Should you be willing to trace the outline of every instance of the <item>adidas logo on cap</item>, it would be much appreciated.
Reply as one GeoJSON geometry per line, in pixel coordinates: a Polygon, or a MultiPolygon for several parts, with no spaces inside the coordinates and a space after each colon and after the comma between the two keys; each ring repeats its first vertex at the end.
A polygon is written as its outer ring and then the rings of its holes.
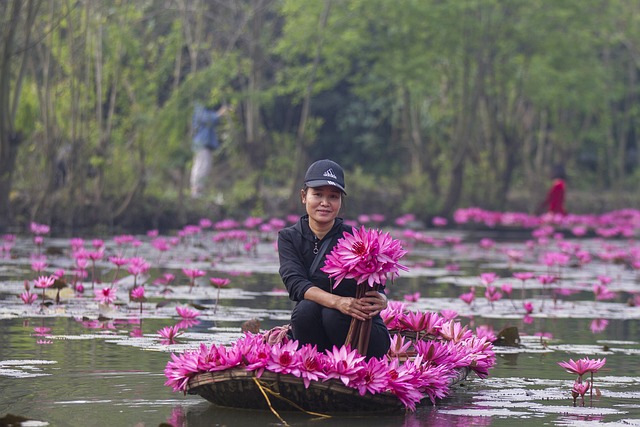
{"type": "Polygon", "coordinates": [[[335,179],[337,179],[337,177],[331,168],[327,170],[323,173],[323,176],[328,177],[335,179]]]}

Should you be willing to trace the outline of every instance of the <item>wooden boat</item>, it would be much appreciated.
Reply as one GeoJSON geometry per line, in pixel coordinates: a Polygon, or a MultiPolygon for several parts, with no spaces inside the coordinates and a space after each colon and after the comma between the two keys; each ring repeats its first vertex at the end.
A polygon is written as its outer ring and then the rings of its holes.
{"type": "MultiPolygon", "coordinates": [[[[202,373],[195,376],[188,382],[187,393],[200,396],[218,406],[245,409],[285,411],[299,410],[310,413],[380,413],[404,410],[404,404],[391,392],[375,394],[368,393],[363,396],[356,389],[344,386],[340,380],[312,381],[306,389],[303,380],[290,374],[280,374],[264,371],[260,378],[257,378],[254,371],[249,371],[242,368],[236,368],[223,371],[202,373]]],[[[458,369],[458,375],[450,381],[453,386],[463,381],[470,372],[469,368],[458,369]]],[[[427,397],[424,401],[430,402],[427,397]]]]}

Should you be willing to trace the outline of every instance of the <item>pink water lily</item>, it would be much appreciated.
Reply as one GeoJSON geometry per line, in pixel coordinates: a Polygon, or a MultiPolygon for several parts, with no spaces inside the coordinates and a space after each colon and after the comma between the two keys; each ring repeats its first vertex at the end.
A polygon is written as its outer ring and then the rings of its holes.
{"type": "Polygon", "coordinates": [[[223,278],[213,277],[209,279],[212,285],[219,289],[220,288],[225,287],[230,284],[230,279],[226,278],[223,278]]]}
{"type": "Polygon", "coordinates": [[[493,248],[496,244],[496,243],[493,239],[487,238],[482,238],[479,242],[479,246],[484,249],[489,249],[493,248]]]}
{"type": "Polygon", "coordinates": [[[556,276],[552,275],[540,275],[539,277],[538,275],[538,280],[542,285],[546,285],[551,284],[556,282],[557,278],[556,276]]]}
{"type": "Polygon", "coordinates": [[[447,225],[448,224],[448,220],[446,218],[437,216],[432,219],[432,222],[435,227],[443,227],[447,225]]]}
{"type": "Polygon", "coordinates": [[[116,294],[117,290],[117,287],[105,287],[94,291],[95,293],[95,300],[99,301],[100,303],[108,305],[114,302],[117,298],[116,294]]]}
{"type": "Polygon", "coordinates": [[[590,324],[590,328],[591,332],[595,334],[603,332],[607,327],[609,323],[610,322],[606,319],[593,319],[590,324]]]}
{"type": "Polygon", "coordinates": [[[575,360],[571,359],[567,362],[566,361],[558,362],[558,364],[562,367],[568,372],[576,374],[580,377],[586,373],[594,373],[600,370],[606,363],[606,358],[600,359],[591,359],[587,357],[575,360]]]}
{"type": "Polygon", "coordinates": [[[509,249],[505,251],[505,253],[509,259],[510,265],[516,262],[520,262],[523,258],[525,254],[523,251],[514,249],[509,249]]]}
{"type": "Polygon", "coordinates": [[[354,229],[352,234],[345,232],[331,252],[326,256],[325,265],[320,269],[335,280],[334,288],[338,286],[343,279],[356,279],[358,285],[366,281],[371,288],[376,284],[385,285],[388,277],[392,279],[398,275],[400,270],[409,270],[406,266],[399,263],[400,258],[405,255],[407,251],[403,250],[400,241],[393,239],[389,233],[383,233],[375,229],[368,230],[363,226],[359,229],[354,229]]]}
{"type": "Polygon", "coordinates": [[[96,251],[91,251],[87,252],[87,257],[92,261],[96,261],[101,260],[104,254],[102,250],[94,250],[96,251]]]}
{"type": "Polygon", "coordinates": [[[311,381],[319,381],[327,378],[324,372],[324,362],[323,355],[318,352],[316,346],[306,344],[299,349],[295,354],[297,359],[300,372],[300,376],[303,380],[304,384],[307,389],[310,385],[311,381]]]}
{"type": "Polygon", "coordinates": [[[458,322],[451,321],[443,323],[440,327],[440,335],[449,341],[458,342],[468,338],[472,335],[472,331],[468,330],[467,326],[463,326],[458,322]]]}
{"type": "Polygon", "coordinates": [[[402,317],[405,310],[406,304],[401,302],[390,300],[386,309],[381,312],[381,316],[386,325],[388,329],[395,329],[399,328],[399,319],[402,317]]]}
{"type": "Polygon", "coordinates": [[[475,298],[475,288],[471,286],[471,289],[467,292],[460,295],[459,298],[464,302],[469,305],[471,305],[475,298]]]}
{"type": "Polygon", "coordinates": [[[568,264],[570,257],[568,254],[560,252],[548,252],[543,255],[542,263],[549,267],[556,266],[564,266],[568,264]]]}
{"type": "Polygon", "coordinates": [[[201,342],[197,357],[198,367],[201,372],[212,372],[226,370],[238,366],[242,363],[242,354],[239,348],[235,346],[230,348],[220,345],[213,345],[209,347],[202,343],[201,342]]]}
{"type": "Polygon", "coordinates": [[[35,280],[34,285],[36,288],[40,288],[44,289],[53,286],[53,285],[55,281],[55,277],[53,276],[40,276],[35,280]]]}
{"type": "Polygon", "coordinates": [[[41,288],[42,290],[42,304],[46,303],[45,302],[45,290],[50,287],[52,287],[55,282],[55,277],[53,276],[40,276],[35,280],[34,285],[37,288],[41,288]]]}
{"type": "Polygon", "coordinates": [[[220,290],[222,287],[226,287],[230,283],[230,279],[226,278],[211,277],[210,280],[211,284],[217,288],[216,305],[215,303],[214,309],[214,313],[218,312],[217,311],[217,307],[219,302],[220,290]]]}
{"type": "Polygon", "coordinates": [[[487,272],[485,273],[481,273],[480,276],[481,281],[483,285],[489,285],[499,278],[499,276],[494,272],[487,272]]]}
{"type": "Polygon", "coordinates": [[[140,313],[142,313],[143,307],[143,302],[147,301],[145,294],[145,288],[142,286],[138,286],[131,289],[130,294],[130,300],[134,302],[138,302],[139,304],[139,309],[140,313]]]}
{"type": "Polygon", "coordinates": [[[531,314],[533,312],[534,308],[533,304],[531,302],[527,301],[525,302],[523,302],[523,307],[525,310],[527,314],[531,314]]]}
{"type": "Polygon", "coordinates": [[[37,273],[41,273],[46,268],[48,264],[47,264],[46,260],[38,259],[32,261],[31,266],[32,270],[33,270],[37,273]]]}
{"type": "Polygon", "coordinates": [[[164,238],[160,237],[157,237],[152,240],[151,245],[157,250],[161,252],[165,252],[169,250],[171,247],[169,242],[164,238]]]}
{"type": "Polygon", "coordinates": [[[405,339],[404,335],[398,334],[394,334],[391,338],[391,343],[390,345],[389,354],[397,357],[400,356],[406,356],[413,343],[411,340],[405,339]]]}
{"type": "Polygon", "coordinates": [[[514,274],[513,272],[513,277],[519,280],[521,280],[521,298],[524,299],[525,293],[525,282],[530,279],[531,279],[535,276],[533,272],[515,272],[514,274]]]}
{"type": "Polygon", "coordinates": [[[452,374],[451,370],[448,365],[431,366],[423,364],[416,364],[416,369],[419,374],[416,382],[419,390],[427,396],[431,400],[432,404],[435,404],[437,399],[441,399],[445,397],[449,394],[449,385],[452,374]]]}
{"type": "Polygon", "coordinates": [[[45,336],[50,334],[51,330],[51,328],[42,326],[40,327],[34,327],[33,329],[35,333],[36,336],[45,336]]]}
{"type": "Polygon", "coordinates": [[[207,272],[197,269],[193,269],[183,268],[182,270],[185,275],[189,278],[189,283],[190,289],[189,291],[190,293],[195,284],[195,280],[200,277],[204,276],[207,272]]]}
{"type": "Polygon", "coordinates": [[[299,366],[300,360],[295,356],[298,348],[298,341],[290,341],[285,343],[279,343],[271,346],[270,360],[267,362],[266,369],[272,372],[287,374],[291,374],[299,378],[301,374],[299,366]]]}
{"type": "MultiPolygon", "coordinates": [[[[80,238],[72,238],[70,242],[71,247],[74,251],[78,251],[85,250],[85,243],[84,239],[80,238]]],[[[92,245],[95,249],[99,249],[103,247],[104,246],[104,242],[100,240],[96,239],[92,240],[92,245]],[[101,244],[97,243],[99,242],[103,242],[101,244]]]]}
{"type": "MultiPolygon", "coordinates": [[[[458,345],[455,353],[464,354],[465,366],[468,362],[468,366],[481,378],[486,378],[489,374],[489,370],[495,363],[495,355],[492,349],[494,345],[485,337],[471,336],[464,341],[463,345],[458,345]]],[[[457,343],[450,343],[451,346],[457,343]]]]}
{"type": "Polygon", "coordinates": [[[419,293],[421,292],[413,292],[415,293],[405,294],[403,297],[405,301],[410,302],[415,302],[419,300],[421,294],[419,293]]]}
{"type": "Polygon", "coordinates": [[[440,310],[440,314],[445,322],[446,321],[447,321],[455,319],[458,315],[458,312],[454,310],[442,309],[444,310],[440,310]]]}
{"type": "Polygon", "coordinates": [[[607,286],[602,284],[594,284],[593,287],[593,291],[596,301],[610,300],[615,298],[616,297],[616,293],[610,290],[609,290],[607,286]]]}
{"type": "Polygon", "coordinates": [[[355,349],[351,350],[349,346],[341,346],[340,348],[333,346],[332,350],[326,350],[327,357],[327,365],[330,370],[328,374],[328,378],[335,378],[340,380],[345,386],[349,386],[350,383],[355,380],[363,368],[360,364],[366,357],[359,355],[355,349]]]}
{"type": "Polygon", "coordinates": [[[421,341],[416,341],[414,347],[418,354],[421,355],[425,362],[429,362],[434,365],[451,365],[454,358],[454,354],[452,354],[451,349],[447,344],[441,341],[433,340],[419,340],[421,341]]]}
{"type": "Polygon", "coordinates": [[[198,317],[200,313],[199,311],[191,308],[187,306],[178,306],[177,305],[176,310],[179,316],[184,319],[192,319],[198,317]]]}
{"type": "Polygon", "coordinates": [[[609,276],[603,275],[598,275],[597,278],[600,283],[600,284],[605,285],[605,286],[610,284],[611,283],[613,279],[609,276]]]}
{"type": "Polygon", "coordinates": [[[534,277],[535,276],[533,272],[516,272],[512,274],[514,278],[524,281],[528,280],[534,277]]]}
{"type": "Polygon", "coordinates": [[[493,327],[492,327],[488,325],[480,325],[476,327],[475,333],[478,338],[486,338],[486,340],[492,342],[496,340],[497,338],[494,331],[493,327]]]}
{"type": "Polygon", "coordinates": [[[73,255],[75,255],[75,259],[76,265],[79,269],[83,270],[87,268],[88,262],[88,258],[87,258],[85,253],[77,253],[73,255]]]}
{"type": "Polygon", "coordinates": [[[178,355],[171,353],[171,362],[168,362],[164,370],[164,373],[167,379],[164,384],[165,385],[171,387],[174,392],[179,391],[185,391],[188,383],[191,378],[201,371],[198,365],[197,352],[186,352],[178,355]]]}
{"type": "Polygon", "coordinates": [[[513,288],[511,284],[505,283],[500,286],[500,290],[505,294],[510,296],[512,292],[513,288]]]}
{"type": "Polygon", "coordinates": [[[358,390],[360,395],[363,396],[367,393],[371,393],[373,394],[380,393],[386,390],[388,382],[388,363],[386,359],[371,358],[363,367],[356,378],[353,380],[353,384],[358,390]]]}
{"type": "Polygon", "coordinates": [[[40,235],[47,234],[50,232],[50,227],[47,225],[34,222],[30,223],[30,231],[36,235],[40,235]]]}
{"type": "Polygon", "coordinates": [[[179,321],[175,324],[181,329],[188,329],[201,323],[198,319],[192,318],[184,318],[179,321]]]}
{"type": "Polygon", "coordinates": [[[139,257],[129,258],[127,269],[128,272],[136,277],[143,274],[146,274],[150,268],[150,264],[143,258],[139,257]]]}
{"type": "Polygon", "coordinates": [[[247,335],[243,340],[239,340],[236,344],[243,353],[246,360],[245,363],[247,368],[256,372],[256,376],[260,377],[264,371],[270,359],[270,346],[264,342],[261,338],[257,336],[247,335]]]}
{"type": "Polygon", "coordinates": [[[176,325],[172,326],[164,327],[156,332],[163,338],[161,341],[164,344],[174,344],[176,338],[182,334],[182,331],[176,325]]]}
{"type": "Polygon", "coordinates": [[[494,286],[488,285],[485,291],[485,297],[491,304],[493,308],[493,302],[500,300],[502,297],[502,293],[497,290],[499,289],[494,286]]]}
{"type": "Polygon", "coordinates": [[[132,301],[139,302],[145,300],[145,289],[143,286],[139,286],[134,288],[130,291],[130,297],[132,301]]]}
{"type": "Polygon", "coordinates": [[[408,362],[400,366],[397,359],[394,359],[389,363],[388,382],[388,386],[390,391],[395,394],[398,398],[409,410],[414,411],[417,403],[423,398],[423,394],[419,390],[418,386],[421,373],[414,362],[408,362]]]}
{"type": "Polygon", "coordinates": [[[410,311],[399,318],[399,323],[404,329],[425,334],[436,334],[444,320],[436,313],[432,312],[416,312],[410,311]]]}
{"type": "Polygon", "coordinates": [[[23,304],[29,305],[36,301],[38,297],[37,294],[33,294],[31,293],[27,290],[26,290],[20,294],[20,299],[25,303],[23,304]]]}
{"type": "Polygon", "coordinates": [[[582,406],[584,406],[584,397],[587,392],[591,388],[591,384],[587,381],[583,382],[576,380],[573,385],[572,390],[572,396],[574,400],[574,406],[576,406],[577,397],[581,397],[582,401],[582,406]]]}

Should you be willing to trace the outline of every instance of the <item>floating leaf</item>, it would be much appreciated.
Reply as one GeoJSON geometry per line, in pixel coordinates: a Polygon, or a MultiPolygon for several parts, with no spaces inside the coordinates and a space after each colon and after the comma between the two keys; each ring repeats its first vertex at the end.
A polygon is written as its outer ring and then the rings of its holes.
{"type": "Polygon", "coordinates": [[[23,416],[15,415],[9,413],[1,418],[0,419],[0,425],[3,426],[20,426],[24,423],[32,420],[23,416]]]}
{"type": "Polygon", "coordinates": [[[205,310],[208,308],[205,306],[200,304],[194,303],[190,303],[189,305],[199,310],[205,310]]]}
{"type": "Polygon", "coordinates": [[[497,339],[492,343],[497,346],[509,346],[516,347],[520,345],[520,338],[518,328],[513,326],[503,328],[497,335],[497,339]]]}
{"type": "Polygon", "coordinates": [[[156,304],[156,308],[161,308],[166,306],[171,303],[175,303],[169,300],[164,300],[162,301],[161,301],[156,304]]]}
{"type": "Polygon", "coordinates": [[[56,279],[53,284],[52,287],[54,289],[63,289],[67,287],[67,283],[66,280],[62,279],[56,279]]]}
{"type": "Polygon", "coordinates": [[[260,324],[259,320],[254,318],[246,321],[241,325],[241,330],[244,332],[249,332],[254,333],[256,334],[260,332],[260,324]]]}

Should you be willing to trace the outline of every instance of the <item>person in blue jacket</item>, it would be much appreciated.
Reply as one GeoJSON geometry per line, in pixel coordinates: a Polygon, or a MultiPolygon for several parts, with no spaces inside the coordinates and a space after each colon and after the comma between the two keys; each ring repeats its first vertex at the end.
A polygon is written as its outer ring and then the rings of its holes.
{"type": "Polygon", "coordinates": [[[192,147],[194,154],[190,179],[191,195],[194,199],[202,196],[205,185],[205,181],[211,170],[213,159],[212,153],[220,144],[217,134],[216,129],[221,117],[229,111],[226,105],[218,106],[218,108],[207,108],[200,104],[195,104],[191,127],[192,131],[192,147]]]}
{"type": "Polygon", "coordinates": [[[372,319],[371,335],[366,357],[382,357],[388,352],[390,345],[390,335],[379,313],[387,307],[387,298],[383,291],[369,290],[364,298],[356,298],[356,279],[344,279],[335,289],[329,276],[321,270],[325,258],[345,232],[353,233],[353,228],[337,217],[345,194],[344,171],[338,164],[327,159],[314,162],[307,171],[301,193],[301,200],[307,212],[296,223],[279,231],[277,243],[280,263],[279,272],[291,299],[297,303],[291,314],[291,330],[293,337],[301,344],[315,344],[319,351],[331,350],[333,346],[340,347],[344,344],[352,318],[361,320],[372,319]]]}

